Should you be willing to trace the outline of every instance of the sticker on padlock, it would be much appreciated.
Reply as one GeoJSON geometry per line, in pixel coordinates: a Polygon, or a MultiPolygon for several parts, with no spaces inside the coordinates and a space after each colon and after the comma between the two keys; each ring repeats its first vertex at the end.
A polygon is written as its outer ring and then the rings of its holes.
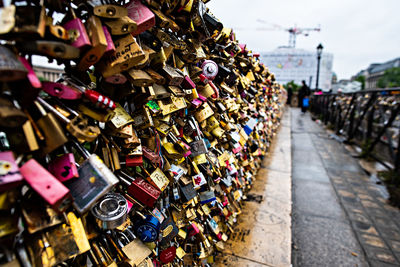
{"type": "Polygon", "coordinates": [[[96,154],[92,154],[84,161],[78,169],[79,175],[79,179],[74,179],[68,182],[66,185],[70,190],[74,201],[73,203],[75,208],[82,214],[89,210],[95,202],[109,191],[115,185],[120,181],[118,179],[96,154]]]}
{"type": "Polygon", "coordinates": [[[78,178],[79,174],[76,165],[75,159],[73,153],[67,153],[63,155],[56,158],[49,163],[47,169],[48,167],[49,172],[53,174],[60,182],[64,182],[69,180],[73,178],[78,178]]]}
{"type": "Polygon", "coordinates": [[[23,178],[20,172],[17,164],[15,161],[13,153],[10,151],[6,151],[4,152],[0,152],[0,191],[4,191],[9,190],[21,184],[23,180],[23,178]]]}

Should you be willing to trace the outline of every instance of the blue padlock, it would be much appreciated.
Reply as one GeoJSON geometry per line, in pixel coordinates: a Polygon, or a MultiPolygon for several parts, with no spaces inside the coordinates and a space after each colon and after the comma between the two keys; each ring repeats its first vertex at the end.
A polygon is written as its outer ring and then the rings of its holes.
{"type": "Polygon", "coordinates": [[[140,240],[144,242],[152,242],[157,240],[158,238],[159,233],[160,229],[160,223],[157,218],[151,215],[147,215],[140,223],[136,228],[136,232],[140,240]]]}

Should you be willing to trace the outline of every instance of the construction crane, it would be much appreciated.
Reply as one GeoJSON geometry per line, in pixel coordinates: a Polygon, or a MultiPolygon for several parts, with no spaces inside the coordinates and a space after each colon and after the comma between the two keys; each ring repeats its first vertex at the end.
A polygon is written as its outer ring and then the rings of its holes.
{"type": "Polygon", "coordinates": [[[261,19],[257,19],[257,22],[270,25],[274,27],[270,28],[256,28],[256,30],[283,30],[289,32],[289,42],[288,47],[293,48],[295,48],[296,44],[296,39],[297,35],[301,35],[308,36],[310,31],[315,31],[319,32],[321,30],[320,26],[313,28],[304,28],[298,27],[295,25],[294,27],[286,28],[281,26],[277,24],[270,23],[261,19]]]}

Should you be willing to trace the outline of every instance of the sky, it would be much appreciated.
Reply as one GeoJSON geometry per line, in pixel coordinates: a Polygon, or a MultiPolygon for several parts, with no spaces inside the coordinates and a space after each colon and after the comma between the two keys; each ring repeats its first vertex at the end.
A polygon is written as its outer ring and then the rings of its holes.
{"type": "Polygon", "coordinates": [[[361,70],[366,68],[372,63],[382,63],[400,56],[400,0],[317,0],[251,0],[247,1],[231,0],[212,0],[206,4],[210,10],[226,27],[233,28],[240,43],[246,43],[248,49],[260,53],[274,50],[279,46],[288,45],[289,33],[273,25],[279,25],[282,29],[294,27],[314,28],[320,26],[321,32],[310,32],[308,36],[298,35],[296,41],[296,47],[311,51],[315,51],[318,44],[322,43],[325,52],[332,53],[334,58],[333,63],[333,70],[337,75],[339,79],[349,79],[361,70]],[[256,30],[262,27],[269,30],[256,30]]]}

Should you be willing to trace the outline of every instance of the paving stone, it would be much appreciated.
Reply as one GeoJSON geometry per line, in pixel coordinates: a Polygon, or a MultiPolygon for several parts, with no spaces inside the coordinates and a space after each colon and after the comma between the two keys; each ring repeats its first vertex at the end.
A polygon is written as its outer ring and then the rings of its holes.
{"type": "Polygon", "coordinates": [[[388,240],[389,244],[393,250],[394,251],[400,253],[400,241],[389,240],[389,242],[388,240]]]}
{"type": "Polygon", "coordinates": [[[367,233],[369,234],[378,236],[379,235],[375,227],[368,223],[357,221],[353,221],[352,224],[356,231],[362,232],[363,233],[367,233]]]}
{"type": "Polygon", "coordinates": [[[373,267],[393,267],[398,266],[398,265],[386,263],[381,261],[371,260],[370,262],[370,266],[373,267]]]}
{"type": "Polygon", "coordinates": [[[370,246],[364,246],[365,251],[366,249],[367,257],[369,258],[381,261],[392,264],[398,264],[398,263],[395,257],[392,252],[388,249],[378,248],[370,246]]]}
{"type": "Polygon", "coordinates": [[[294,185],[294,197],[297,204],[296,209],[300,212],[305,212],[307,213],[321,216],[332,217],[339,219],[345,219],[345,214],[344,214],[335,194],[330,184],[317,182],[303,179],[297,179],[293,181],[294,185]]]}
{"type": "Polygon", "coordinates": [[[361,242],[366,244],[367,245],[382,248],[387,248],[387,247],[384,243],[384,242],[380,237],[376,236],[374,236],[366,234],[361,234],[360,236],[361,242]]]}

